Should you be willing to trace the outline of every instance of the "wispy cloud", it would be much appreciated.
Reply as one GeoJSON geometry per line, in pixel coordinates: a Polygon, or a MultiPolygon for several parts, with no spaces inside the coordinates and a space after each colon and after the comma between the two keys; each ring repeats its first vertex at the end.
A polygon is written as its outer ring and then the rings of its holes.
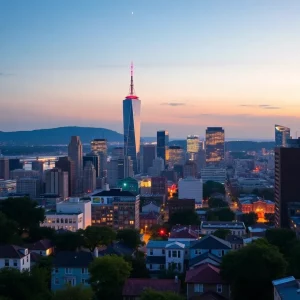
{"type": "Polygon", "coordinates": [[[13,75],[15,74],[10,73],[0,72],[0,77],[14,76],[13,75]]]}
{"type": "Polygon", "coordinates": [[[238,106],[245,107],[250,107],[263,109],[270,110],[274,110],[281,109],[281,107],[275,106],[270,105],[266,104],[253,105],[249,104],[242,104],[238,106]]]}
{"type": "Polygon", "coordinates": [[[164,102],[166,103],[161,103],[161,105],[172,106],[174,107],[179,106],[184,106],[187,104],[180,102],[170,102],[168,103],[164,102]]]}

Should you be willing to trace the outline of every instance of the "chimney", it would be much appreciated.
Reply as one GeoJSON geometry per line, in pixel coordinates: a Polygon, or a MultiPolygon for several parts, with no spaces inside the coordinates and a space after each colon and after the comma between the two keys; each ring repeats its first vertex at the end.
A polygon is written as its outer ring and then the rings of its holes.
{"type": "Polygon", "coordinates": [[[95,247],[94,252],[94,257],[97,258],[98,256],[98,247],[95,247]]]}
{"type": "Polygon", "coordinates": [[[178,283],[178,276],[176,274],[175,279],[175,283],[178,283]]]}

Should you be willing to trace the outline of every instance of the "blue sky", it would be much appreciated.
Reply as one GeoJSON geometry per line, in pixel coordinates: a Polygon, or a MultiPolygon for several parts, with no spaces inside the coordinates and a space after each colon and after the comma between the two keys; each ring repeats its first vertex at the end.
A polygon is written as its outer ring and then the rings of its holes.
{"type": "Polygon", "coordinates": [[[122,132],[122,100],[128,92],[129,82],[129,66],[132,59],[135,64],[135,89],[142,102],[142,136],[154,136],[157,129],[168,129],[172,137],[183,137],[189,134],[203,135],[206,126],[224,126],[228,138],[273,138],[273,125],[278,122],[291,127],[293,135],[300,127],[299,123],[300,113],[300,0],[245,0],[241,1],[207,0],[141,0],[137,1],[117,0],[80,1],[76,0],[0,0],[0,130],[5,131],[53,127],[69,125],[104,127],[122,132]]]}

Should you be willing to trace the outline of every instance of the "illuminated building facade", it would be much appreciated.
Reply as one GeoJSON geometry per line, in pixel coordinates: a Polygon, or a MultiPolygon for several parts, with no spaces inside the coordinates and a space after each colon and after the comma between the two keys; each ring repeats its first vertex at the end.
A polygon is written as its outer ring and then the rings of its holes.
{"type": "Polygon", "coordinates": [[[183,165],[185,161],[185,153],[184,149],[179,146],[170,146],[168,150],[169,157],[168,161],[168,165],[169,169],[175,168],[174,167],[174,165],[183,165]]]}
{"type": "Polygon", "coordinates": [[[140,183],[140,194],[143,195],[151,195],[152,191],[151,185],[152,181],[151,183],[151,177],[146,177],[148,178],[143,178],[140,183]]]}
{"type": "Polygon", "coordinates": [[[225,153],[225,133],[223,128],[221,127],[208,127],[206,130],[206,163],[209,164],[218,164],[223,162],[224,161],[225,153]]]}
{"type": "MultiPolygon", "coordinates": [[[[91,141],[91,148],[92,152],[97,153],[99,156],[99,174],[96,176],[102,177],[106,177],[107,173],[107,140],[105,139],[95,139],[91,141]]],[[[94,167],[96,168],[95,164],[94,167]]]]}
{"type": "Polygon", "coordinates": [[[96,189],[96,171],[94,166],[92,162],[91,161],[87,161],[89,162],[86,162],[83,172],[83,189],[85,193],[90,193],[96,189]]]}
{"type": "Polygon", "coordinates": [[[163,159],[164,160],[164,164],[166,164],[167,158],[167,152],[169,141],[169,135],[168,131],[164,131],[166,130],[162,131],[157,131],[157,157],[159,157],[163,159]]]}
{"type": "Polygon", "coordinates": [[[198,153],[199,149],[199,137],[195,135],[189,135],[187,138],[187,151],[191,160],[195,160],[196,158],[196,154],[198,153]]]}
{"type": "Polygon", "coordinates": [[[275,125],[275,147],[287,147],[287,143],[290,138],[290,128],[280,125],[275,125]]]}
{"type": "Polygon", "coordinates": [[[123,101],[123,119],[124,141],[124,154],[126,157],[130,157],[133,163],[133,170],[135,174],[139,172],[139,167],[138,163],[140,150],[140,118],[141,102],[134,92],[133,75],[133,65],[131,65],[131,77],[130,92],[128,96],[123,101]]]}

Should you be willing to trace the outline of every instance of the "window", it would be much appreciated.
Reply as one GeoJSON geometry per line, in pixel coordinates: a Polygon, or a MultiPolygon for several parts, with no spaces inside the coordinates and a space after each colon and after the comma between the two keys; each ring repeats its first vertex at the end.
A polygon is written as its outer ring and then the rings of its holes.
{"type": "Polygon", "coordinates": [[[171,257],[171,251],[169,249],[168,253],[168,257],[171,257]]]}
{"type": "Polygon", "coordinates": [[[56,273],[58,273],[58,268],[55,268],[54,271],[56,273]]]}
{"type": "Polygon", "coordinates": [[[194,284],[194,292],[197,292],[200,293],[198,292],[202,293],[203,291],[203,284],[194,284]]]}
{"type": "Polygon", "coordinates": [[[72,269],[70,268],[65,268],[65,273],[68,274],[72,274],[72,269]]]}
{"type": "Polygon", "coordinates": [[[62,217],[61,219],[61,223],[64,223],[64,219],[62,217]]]}
{"type": "Polygon", "coordinates": [[[29,261],[29,256],[26,256],[27,262],[29,261]]]}
{"type": "Polygon", "coordinates": [[[152,264],[150,264],[149,267],[150,270],[152,270],[152,264]]]}
{"type": "Polygon", "coordinates": [[[9,267],[9,259],[5,259],[5,266],[8,267],[9,267]]]}
{"type": "Polygon", "coordinates": [[[58,285],[59,284],[59,280],[56,276],[55,281],[55,285],[58,285]]]}
{"type": "Polygon", "coordinates": [[[134,225],[134,221],[132,220],[130,220],[129,223],[130,225],[134,225]]]}
{"type": "Polygon", "coordinates": [[[181,251],[178,251],[178,258],[182,257],[181,256],[181,251]]]}
{"type": "Polygon", "coordinates": [[[16,267],[17,267],[17,260],[14,259],[13,262],[13,266],[16,267]]]}
{"type": "Polygon", "coordinates": [[[172,257],[177,257],[177,251],[174,251],[173,249],[172,253],[172,257]]]}
{"type": "Polygon", "coordinates": [[[194,254],[197,255],[198,255],[198,249],[196,249],[195,251],[194,249],[194,254]]]}
{"type": "Polygon", "coordinates": [[[165,255],[165,249],[162,249],[162,255],[165,255]]]}
{"type": "Polygon", "coordinates": [[[88,284],[88,279],[81,279],[81,283],[84,284],[88,284]]]}
{"type": "Polygon", "coordinates": [[[82,274],[87,274],[88,273],[88,269],[86,268],[82,268],[82,274]]]}
{"type": "Polygon", "coordinates": [[[22,260],[22,265],[24,265],[24,257],[22,260]]]}
{"type": "Polygon", "coordinates": [[[43,255],[43,252],[41,250],[39,254],[42,255],[43,255]]]}
{"type": "Polygon", "coordinates": [[[149,255],[153,255],[153,249],[150,249],[149,251],[149,255]]]}
{"type": "Polygon", "coordinates": [[[222,293],[222,284],[217,284],[217,293],[222,293]]]}

